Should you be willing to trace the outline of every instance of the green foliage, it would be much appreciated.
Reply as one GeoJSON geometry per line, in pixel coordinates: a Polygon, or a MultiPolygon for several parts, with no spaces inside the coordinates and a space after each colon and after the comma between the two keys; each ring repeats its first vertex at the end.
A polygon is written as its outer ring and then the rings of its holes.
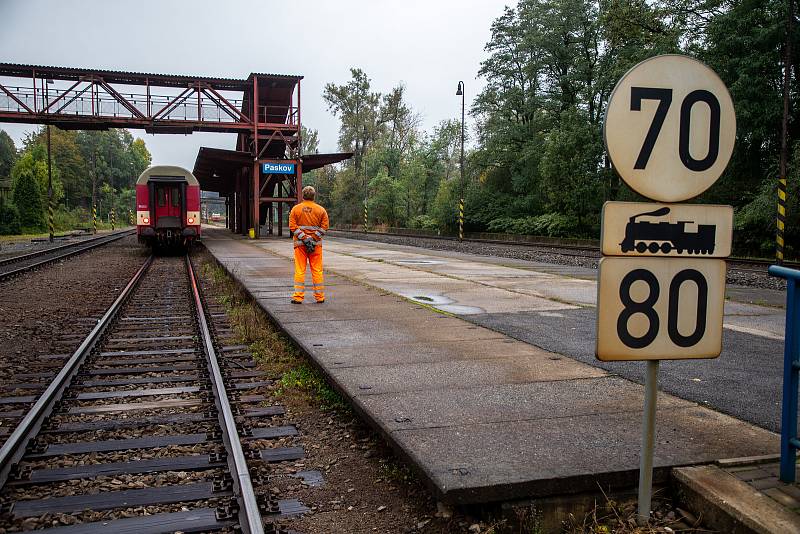
{"type": "Polygon", "coordinates": [[[7,202],[2,198],[0,198],[0,235],[13,235],[21,233],[21,229],[18,212],[15,206],[7,202]]]}
{"type": "Polygon", "coordinates": [[[413,229],[434,230],[438,229],[438,223],[436,219],[429,215],[418,215],[408,220],[408,227],[413,229]]]}
{"type": "MultiPolygon", "coordinates": [[[[135,208],[135,181],[144,169],[150,165],[151,157],[143,140],[134,138],[127,130],[91,131],[66,131],[50,127],[51,163],[55,228],[59,230],[89,227],[93,188],[95,192],[99,221],[107,220],[111,209],[115,210],[118,224],[127,221],[128,211],[135,208]]],[[[15,153],[9,173],[12,178],[13,203],[17,209],[22,230],[44,230],[48,201],[47,129],[43,126],[26,137],[19,158],[15,153]]],[[[13,152],[13,143],[4,132],[0,131],[0,183],[3,179],[3,163],[11,158],[8,153],[13,152]]]]}
{"type": "Polygon", "coordinates": [[[369,184],[369,188],[373,193],[369,196],[368,205],[371,221],[378,224],[383,224],[391,226],[398,226],[398,221],[400,220],[402,207],[405,203],[405,192],[402,188],[402,184],[397,180],[392,179],[389,175],[387,170],[383,169],[378,175],[371,180],[369,184]]]}
{"type": "MultiPolygon", "coordinates": [[[[377,223],[437,229],[452,233],[457,229],[457,206],[464,187],[466,230],[501,231],[568,237],[597,237],[602,204],[609,200],[643,200],[618,178],[606,156],[602,136],[602,118],[615,83],[636,63],[658,54],[679,53],[696,56],[717,71],[730,90],[737,109],[737,142],[730,165],[719,181],[696,201],[732,204],[736,210],[735,248],[738,254],[770,255],[774,245],[775,210],[782,111],[783,51],[786,39],[786,3],[782,0],[680,0],[676,2],[637,0],[520,0],[491,23],[491,37],[485,46],[487,56],[478,73],[487,83],[473,101],[471,112],[476,124],[462,170],[460,160],[461,123],[458,119],[443,122],[427,135],[419,131],[416,118],[401,84],[384,95],[373,91],[368,76],[360,69],[351,69],[351,81],[344,85],[328,84],[323,95],[332,111],[342,119],[340,146],[357,154],[343,169],[330,172],[331,202],[345,202],[334,220],[361,224],[364,180],[369,181],[370,217],[377,223]]],[[[787,249],[800,240],[800,205],[797,201],[800,160],[795,153],[790,163],[787,249]]],[[[800,108],[792,106],[789,121],[790,146],[800,130],[800,108]]],[[[795,51],[800,50],[799,23],[790,37],[795,51]]],[[[791,100],[796,101],[800,88],[796,74],[791,83],[791,100]]]]}
{"type": "Polygon", "coordinates": [[[348,409],[348,405],[340,395],[330,387],[321,373],[316,369],[305,363],[301,363],[282,374],[279,383],[280,389],[277,394],[282,394],[287,390],[300,390],[311,394],[314,399],[318,402],[322,410],[343,411],[348,409]]]}
{"type": "Polygon", "coordinates": [[[7,180],[11,175],[11,170],[17,157],[16,148],[14,143],[10,136],[4,131],[0,129],[0,181],[7,180]]]}
{"type": "Polygon", "coordinates": [[[24,233],[34,233],[38,231],[43,231],[46,227],[45,214],[44,210],[45,206],[37,177],[37,166],[31,154],[27,154],[18,160],[12,171],[14,181],[12,198],[19,214],[19,224],[24,233]]]}
{"type": "Polygon", "coordinates": [[[557,213],[549,213],[537,216],[520,218],[501,218],[495,219],[488,224],[488,231],[490,232],[557,237],[570,237],[575,236],[579,224],[578,217],[557,213]]]}

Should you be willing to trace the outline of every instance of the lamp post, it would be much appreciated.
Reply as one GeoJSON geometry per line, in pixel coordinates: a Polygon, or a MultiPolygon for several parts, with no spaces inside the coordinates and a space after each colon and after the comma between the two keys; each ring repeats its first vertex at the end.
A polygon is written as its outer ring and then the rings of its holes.
{"type": "Polygon", "coordinates": [[[462,96],[462,109],[461,132],[461,144],[460,167],[460,188],[459,211],[458,221],[459,227],[459,241],[463,241],[464,206],[464,151],[465,129],[465,94],[463,81],[459,81],[457,89],[456,96],[462,96]]]}

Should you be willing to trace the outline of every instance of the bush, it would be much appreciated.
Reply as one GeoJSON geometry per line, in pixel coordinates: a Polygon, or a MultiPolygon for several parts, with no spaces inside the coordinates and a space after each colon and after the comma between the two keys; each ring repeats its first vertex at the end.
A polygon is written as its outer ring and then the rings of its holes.
{"type": "Polygon", "coordinates": [[[91,226],[91,218],[87,210],[79,207],[69,210],[63,206],[58,206],[54,213],[54,226],[57,231],[65,231],[85,228],[91,226]]]}
{"type": "Polygon", "coordinates": [[[436,220],[431,216],[427,215],[419,215],[412,218],[409,222],[409,228],[416,229],[435,230],[438,228],[438,224],[436,220]]]}
{"type": "Polygon", "coordinates": [[[22,231],[33,233],[43,231],[46,227],[46,223],[44,213],[44,206],[41,193],[36,178],[33,173],[26,169],[20,168],[14,184],[13,199],[19,213],[19,220],[22,231]]]}
{"type": "Polygon", "coordinates": [[[16,207],[12,204],[5,202],[4,199],[0,198],[0,235],[15,235],[21,233],[21,229],[19,219],[19,215],[16,207]]]}
{"type": "Polygon", "coordinates": [[[543,215],[520,218],[498,218],[491,221],[488,226],[488,232],[507,233],[525,235],[535,235],[553,237],[573,237],[579,224],[578,219],[574,217],[557,213],[548,213],[543,215]]]}

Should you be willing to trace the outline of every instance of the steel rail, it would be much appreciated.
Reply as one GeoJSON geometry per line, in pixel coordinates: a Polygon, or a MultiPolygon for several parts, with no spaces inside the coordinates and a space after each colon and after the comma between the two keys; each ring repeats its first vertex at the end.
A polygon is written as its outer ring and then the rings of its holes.
{"type": "Polygon", "coordinates": [[[40,261],[8,271],[0,273],[0,282],[6,279],[47,264],[79,254],[118,240],[133,234],[134,230],[126,230],[110,236],[104,236],[78,243],[67,244],[54,247],[24,255],[6,259],[0,262],[0,267],[10,264],[21,262],[36,257],[44,255],[67,248],[71,249],[53,257],[46,258],[40,261]]]}
{"type": "Polygon", "coordinates": [[[63,395],[64,391],[85,360],[118,313],[153,261],[153,256],[150,256],[135,274],[108,309],[61,369],[15,429],[0,449],[0,488],[5,484],[12,466],[24,456],[27,445],[40,429],[44,420],[52,411],[55,404],[63,395]]]}
{"type": "Polygon", "coordinates": [[[264,534],[263,522],[244,453],[237,430],[235,418],[226,392],[218,358],[214,347],[213,338],[211,334],[191,261],[188,254],[185,259],[189,273],[198,321],[207,358],[216,403],[219,411],[220,423],[224,431],[223,438],[230,453],[228,460],[231,473],[235,473],[234,483],[238,488],[240,503],[240,524],[245,534],[264,534]]]}

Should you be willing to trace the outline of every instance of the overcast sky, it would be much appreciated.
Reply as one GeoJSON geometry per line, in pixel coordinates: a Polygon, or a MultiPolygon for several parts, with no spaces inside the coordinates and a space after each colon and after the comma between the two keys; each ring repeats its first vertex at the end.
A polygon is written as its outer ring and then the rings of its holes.
{"type": "MultiPolygon", "coordinates": [[[[461,101],[455,94],[458,80],[466,81],[467,106],[485,82],[476,78],[492,22],[512,0],[131,0],[0,0],[0,62],[7,62],[161,73],[246,78],[251,71],[302,75],[302,117],[304,125],[319,130],[321,152],[337,151],[338,121],[327,109],[321,95],[326,82],[345,83],[349,78],[349,67],[359,67],[371,77],[373,90],[385,93],[400,82],[406,84],[408,101],[421,116],[423,128],[428,131],[441,120],[459,117],[461,101]]],[[[234,149],[235,138],[232,134],[152,135],[134,129],[133,134],[144,138],[156,164],[178,164],[192,169],[200,145],[234,149]]],[[[33,126],[0,124],[17,142],[33,126]]]]}

